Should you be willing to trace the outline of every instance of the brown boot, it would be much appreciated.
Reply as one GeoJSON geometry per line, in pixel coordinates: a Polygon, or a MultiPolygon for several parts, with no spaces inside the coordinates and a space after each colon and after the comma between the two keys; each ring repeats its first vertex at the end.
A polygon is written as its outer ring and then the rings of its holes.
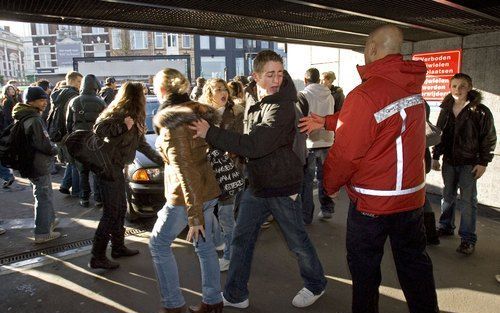
{"type": "Polygon", "coordinates": [[[186,309],[186,308],[185,304],[184,306],[176,308],[163,308],[158,312],[161,313],[185,313],[186,309]]]}
{"type": "Polygon", "coordinates": [[[189,312],[194,313],[222,313],[223,307],[223,302],[221,302],[211,305],[202,302],[198,305],[189,307],[189,312]]]}

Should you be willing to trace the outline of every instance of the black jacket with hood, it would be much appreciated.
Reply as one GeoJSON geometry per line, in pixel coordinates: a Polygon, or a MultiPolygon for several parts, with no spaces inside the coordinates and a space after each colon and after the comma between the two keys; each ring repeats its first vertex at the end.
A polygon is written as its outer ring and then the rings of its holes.
{"type": "Polygon", "coordinates": [[[25,104],[19,103],[13,108],[13,115],[15,120],[19,120],[25,117],[27,118],[23,122],[25,134],[34,152],[33,159],[32,168],[25,171],[21,171],[21,177],[35,178],[50,174],[50,166],[53,158],[57,153],[56,147],[50,140],[47,133],[45,123],[42,118],[41,114],[37,109],[25,104]]]}
{"type": "Polygon", "coordinates": [[[92,130],[93,126],[99,115],[106,107],[105,101],[97,95],[97,92],[100,88],[99,82],[94,75],[91,74],[84,77],[80,95],[70,100],[68,107],[68,112],[66,122],[67,133],[70,133],[77,130],[92,130]]]}
{"type": "Polygon", "coordinates": [[[442,131],[441,143],[433,147],[433,159],[438,160],[441,155],[443,155],[443,161],[453,166],[466,165],[478,165],[486,166],[492,160],[497,138],[492,113],[485,105],[481,104],[482,98],[481,93],[475,90],[471,90],[468,94],[468,100],[470,103],[465,106],[455,119],[453,111],[454,100],[451,94],[446,96],[441,105],[441,111],[438,118],[437,125],[442,131]]]}
{"type": "Polygon", "coordinates": [[[245,134],[239,134],[211,126],[206,137],[208,143],[220,149],[243,156],[248,159],[247,165],[250,188],[256,197],[268,197],[289,196],[299,193],[303,176],[303,167],[300,160],[293,150],[293,146],[296,129],[296,119],[295,104],[297,100],[297,91],[290,76],[285,72],[279,92],[265,97],[258,102],[254,95],[247,94],[246,98],[247,104],[245,134]]]}

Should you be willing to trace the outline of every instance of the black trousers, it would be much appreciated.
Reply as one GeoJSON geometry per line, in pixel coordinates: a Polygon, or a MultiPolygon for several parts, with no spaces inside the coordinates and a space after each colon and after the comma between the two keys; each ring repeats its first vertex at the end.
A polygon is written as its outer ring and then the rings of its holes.
{"type": "Polygon", "coordinates": [[[123,168],[114,166],[113,171],[114,181],[108,181],[98,177],[98,183],[103,203],[103,214],[100,220],[99,224],[95,233],[92,251],[93,256],[97,258],[102,258],[105,256],[107,246],[110,240],[114,249],[124,245],[124,232],[125,234],[124,221],[127,207],[126,198],[126,184],[123,172],[123,168]]]}
{"type": "Polygon", "coordinates": [[[387,237],[389,237],[399,280],[411,313],[429,313],[439,312],[433,274],[432,262],[425,250],[426,246],[425,231],[423,221],[423,209],[421,208],[411,211],[382,216],[367,216],[356,210],[355,204],[351,203],[349,210],[347,224],[347,236],[346,240],[348,265],[352,276],[353,286],[352,313],[378,313],[379,288],[381,281],[381,270],[380,266],[387,237]]]}

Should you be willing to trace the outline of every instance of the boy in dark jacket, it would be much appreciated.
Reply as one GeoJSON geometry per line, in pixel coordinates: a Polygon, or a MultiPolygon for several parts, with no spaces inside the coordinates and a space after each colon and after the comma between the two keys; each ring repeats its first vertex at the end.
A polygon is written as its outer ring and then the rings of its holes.
{"type": "Polygon", "coordinates": [[[35,201],[34,210],[35,208],[35,243],[43,243],[60,237],[61,233],[53,231],[57,223],[54,212],[50,168],[51,161],[57,152],[55,145],[50,142],[46,128],[41,115],[47,105],[48,96],[42,88],[38,87],[28,87],[24,94],[24,101],[26,104],[19,103],[14,107],[13,112],[14,119],[18,121],[22,119],[24,131],[28,142],[33,150],[32,161],[32,166],[26,170],[21,171],[21,175],[28,178],[32,184],[35,201]]]}
{"type": "Polygon", "coordinates": [[[245,134],[235,133],[210,125],[204,120],[193,123],[192,129],[197,131],[195,136],[205,138],[210,145],[247,158],[249,188],[243,192],[236,224],[233,234],[231,261],[223,297],[225,306],[245,308],[249,305],[247,284],[249,279],[253,251],[261,225],[271,213],[279,225],[291,249],[297,257],[301,276],[304,282],[304,286],[293,299],[292,304],[297,307],[306,307],[313,304],[324,292],[326,284],[322,267],[314,247],[305,230],[302,215],[300,193],[303,176],[303,165],[293,150],[296,127],[295,103],[297,99],[297,92],[290,76],[284,71],[282,58],[273,51],[266,50],[259,53],[254,60],[254,77],[256,84],[256,96],[248,94],[246,98],[247,104],[245,134]]]}

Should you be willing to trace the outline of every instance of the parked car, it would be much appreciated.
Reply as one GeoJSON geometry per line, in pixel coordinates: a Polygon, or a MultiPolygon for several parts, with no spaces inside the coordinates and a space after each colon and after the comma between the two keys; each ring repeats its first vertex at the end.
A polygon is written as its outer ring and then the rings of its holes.
{"type": "MultiPolygon", "coordinates": [[[[156,212],[162,208],[165,202],[164,191],[164,167],[157,164],[138,151],[137,150],[134,162],[126,167],[127,191],[127,214],[126,216],[128,221],[134,221],[140,218],[143,218],[156,216],[156,212]]],[[[147,131],[146,138],[149,144],[154,147],[157,136],[154,131],[152,121],[153,117],[157,112],[159,107],[159,103],[156,97],[152,96],[147,96],[146,113],[146,121],[147,131]]]]}

